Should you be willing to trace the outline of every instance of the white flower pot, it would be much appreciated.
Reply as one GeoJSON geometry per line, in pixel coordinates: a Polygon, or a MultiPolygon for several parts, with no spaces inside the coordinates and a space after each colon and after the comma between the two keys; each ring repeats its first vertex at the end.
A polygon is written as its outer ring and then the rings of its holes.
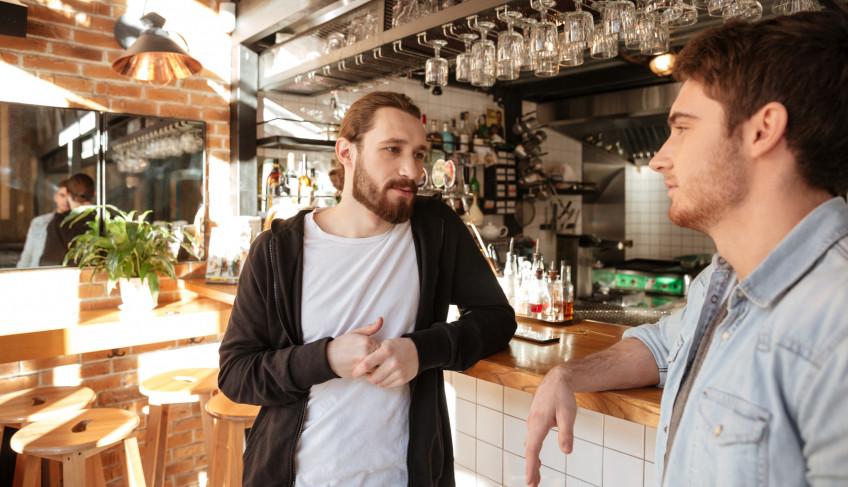
{"type": "Polygon", "coordinates": [[[149,311],[156,307],[157,303],[154,300],[149,290],[147,279],[135,278],[118,278],[120,292],[123,304],[118,307],[125,311],[149,311]]]}

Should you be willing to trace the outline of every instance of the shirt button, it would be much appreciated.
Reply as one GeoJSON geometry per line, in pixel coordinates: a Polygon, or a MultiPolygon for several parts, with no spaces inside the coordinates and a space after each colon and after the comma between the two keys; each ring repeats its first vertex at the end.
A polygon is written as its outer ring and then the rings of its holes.
{"type": "Polygon", "coordinates": [[[710,299],[711,303],[716,304],[718,300],[718,297],[716,295],[712,295],[710,299]]]}
{"type": "Polygon", "coordinates": [[[667,433],[668,429],[668,428],[667,424],[663,429],[664,433],[667,433]]]}
{"type": "Polygon", "coordinates": [[[729,336],[729,331],[725,331],[722,335],[722,340],[725,341],[726,341],[729,336]]]}
{"type": "Polygon", "coordinates": [[[715,436],[719,436],[721,433],[723,428],[722,425],[719,425],[714,428],[714,432],[713,430],[715,436]]]}
{"type": "Polygon", "coordinates": [[[737,292],[737,296],[740,298],[743,298],[745,295],[743,291],[742,290],[738,290],[737,292]]]}

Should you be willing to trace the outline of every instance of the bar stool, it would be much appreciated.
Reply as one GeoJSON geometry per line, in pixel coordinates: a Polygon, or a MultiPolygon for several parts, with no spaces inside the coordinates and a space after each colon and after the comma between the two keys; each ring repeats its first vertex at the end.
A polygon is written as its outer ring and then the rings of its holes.
{"type": "Polygon", "coordinates": [[[122,443],[121,457],[128,485],[145,487],[137,441],[132,433],[139,424],[139,418],[135,413],[115,408],[98,408],[60,414],[27,425],[13,435],[11,441],[12,450],[25,455],[23,487],[35,487],[41,458],[62,462],[64,485],[69,487],[106,486],[100,453],[117,444],[122,443]]]}
{"type": "MultiPolygon", "coordinates": [[[[20,429],[33,422],[47,419],[54,415],[81,410],[92,404],[95,398],[95,394],[93,390],[87,387],[79,386],[46,386],[21,390],[0,395],[0,439],[6,426],[20,429]]],[[[18,455],[16,462],[14,486],[20,486],[25,462],[25,455],[18,455]]],[[[58,471],[52,464],[51,469],[51,485],[58,485],[58,471]]]]}
{"type": "Polygon", "coordinates": [[[165,477],[165,459],[167,448],[168,427],[171,405],[196,402],[200,403],[207,459],[211,458],[214,429],[213,419],[205,412],[205,405],[217,389],[218,368],[191,368],[169,371],[155,375],[143,381],[139,387],[140,392],[148,397],[149,408],[144,465],[144,475],[148,486],[155,487],[163,487],[165,477]]]}
{"type": "Polygon", "coordinates": [[[240,404],[232,401],[222,394],[217,394],[207,403],[206,408],[211,417],[215,418],[215,441],[212,459],[210,463],[210,487],[241,487],[243,468],[244,430],[251,427],[260,410],[259,406],[240,404]]]}

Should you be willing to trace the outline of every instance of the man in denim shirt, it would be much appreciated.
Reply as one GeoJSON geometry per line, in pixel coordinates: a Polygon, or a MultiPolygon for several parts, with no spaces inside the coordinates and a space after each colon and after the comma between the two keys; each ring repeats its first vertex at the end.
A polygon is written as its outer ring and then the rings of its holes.
{"type": "Polygon", "coordinates": [[[693,281],[685,309],[654,324],[628,330],[621,342],[603,352],[553,368],[542,381],[528,416],[526,450],[528,485],[539,485],[539,449],[550,427],[557,426],[559,447],[566,453],[571,453],[576,409],[574,393],[657,385],[664,388],[656,451],[656,482],[668,486],[848,486],[848,207],[842,197],[848,189],[848,94],[848,23],[836,13],[803,13],[750,24],[730,23],[701,33],[690,41],[677,60],[674,76],[684,83],[669,115],[670,137],[649,165],[664,176],[671,204],[668,215],[675,224],[709,233],[719,249],[710,266],[693,281]]]}

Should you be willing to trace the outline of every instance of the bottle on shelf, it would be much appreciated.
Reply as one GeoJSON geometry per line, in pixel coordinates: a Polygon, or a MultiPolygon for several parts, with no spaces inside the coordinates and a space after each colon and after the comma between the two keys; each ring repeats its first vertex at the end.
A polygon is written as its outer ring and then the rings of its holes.
{"type": "Polygon", "coordinates": [[[454,135],[450,132],[448,123],[444,121],[441,136],[442,147],[445,152],[451,152],[455,150],[454,143],[454,135]]]}
{"type": "Polygon", "coordinates": [[[516,266],[515,257],[512,252],[506,252],[506,260],[503,273],[503,289],[510,305],[515,307],[515,288],[514,286],[515,282],[516,266]]]}
{"type": "Polygon", "coordinates": [[[265,193],[266,199],[265,203],[266,211],[271,205],[271,198],[280,194],[281,186],[281,181],[282,175],[280,169],[279,161],[275,159],[272,168],[265,181],[265,193]]]}
{"type": "Polygon", "coordinates": [[[472,174],[471,178],[469,182],[469,189],[471,193],[475,196],[475,199],[479,197],[480,189],[480,184],[476,177],[476,167],[471,167],[472,174]]]}
{"type": "Polygon", "coordinates": [[[312,201],[312,182],[308,175],[307,158],[306,154],[303,154],[300,172],[301,175],[298,180],[298,204],[311,205],[312,201]]]}
{"type": "Polygon", "coordinates": [[[470,153],[474,151],[474,136],[475,128],[473,122],[470,118],[470,114],[467,112],[463,112],[465,119],[465,129],[467,140],[467,147],[466,151],[470,153]]]}
{"type": "Polygon", "coordinates": [[[442,135],[439,131],[437,127],[437,123],[436,119],[432,119],[430,123],[430,127],[427,136],[427,140],[430,146],[430,151],[439,151],[443,150],[442,135]]]}
{"type": "Polygon", "coordinates": [[[470,140],[469,135],[466,129],[466,121],[464,117],[460,118],[458,129],[458,150],[465,152],[470,152],[469,147],[470,140]]]}
{"type": "Polygon", "coordinates": [[[547,319],[549,310],[551,306],[551,297],[547,286],[544,282],[544,273],[542,268],[536,268],[533,281],[528,292],[528,311],[530,317],[540,319],[547,319]]]}
{"type": "Polygon", "coordinates": [[[565,261],[561,261],[561,273],[564,291],[563,294],[563,305],[562,320],[570,320],[574,318],[573,312],[574,298],[574,286],[571,280],[571,266],[565,264],[565,261]]]}

